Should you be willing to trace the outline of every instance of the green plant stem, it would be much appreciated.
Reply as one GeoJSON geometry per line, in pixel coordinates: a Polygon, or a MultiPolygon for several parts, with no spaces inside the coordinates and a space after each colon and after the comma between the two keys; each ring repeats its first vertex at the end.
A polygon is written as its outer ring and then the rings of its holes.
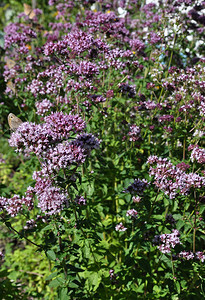
{"type": "Polygon", "coordinates": [[[170,254],[171,262],[172,269],[173,279],[175,283],[176,281],[176,279],[174,270],[174,266],[172,256],[172,254],[170,254]]]}
{"type": "Polygon", "coordinates": [[[195,253],[195,246],[196,232],[196,227],[194,227],[193,234],[193,253],[195,253]]]}
{"type": "Polygon", "coordinates": [[[148,216],[148,220],[149,220],[151,215],[154,208],[154,206],[157,200],[157,198],[159,194],[159,190],[158,190],[157,194],[153,202],[148,216]]]}
{"type": "MultiPolygon", "coordinates": [[[[84,231],[82,227],[80,227],[80,231],[81,231],[86,241],[87,239],[88,243],[88,244],[94,260],[97,265],[98,265],[98,263],[96,259],[92,248],[90,244],[84,231]]],[[[76,221],[77,222],[78,221],[77,212],[76,214],[76,210],[74,207],[74,213],[76,221]]]]}
{"type": "Polygon", "coordinates": [[[22,238],[29,242],[30,243],[43,250],[43,247],[42,246],[37,244],[26,237],[21,233],[19,232],[14,228],[12,226],[9,222],[5,221],[7,222],[4,222],[7,227],[8,228],[16,233],[22,238]]]}
{"type": "Polygon", "coordinates": [[[196,243],[196,232],[197,228],[196,223],[197,216],[196,212],[197,208],[197,200],[196,193],[194,190],[195,205],[194,220],[193,236],[193,253],[195,253],[196,243]]]}

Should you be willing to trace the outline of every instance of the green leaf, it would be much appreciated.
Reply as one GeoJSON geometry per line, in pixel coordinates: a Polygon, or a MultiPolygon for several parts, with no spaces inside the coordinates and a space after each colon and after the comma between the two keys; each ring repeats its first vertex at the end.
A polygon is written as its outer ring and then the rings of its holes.
{"type": "Polygon", "coordinates": [[[151,270],[150,265],[148,261],[149,260],[146,260],[142,258],[143,259],[138,260],[138,263],[142,269],[146,271],[147,273],[151,273],[151,270]]]}
{"type": "Polygon", "coordinates": [[[42,229],[42,233],[43,231],[52,230],[53,229],[53,225],[51,224],[49,225],[48,225],[43,228],[42,229]]]}
{"type": "Polygon", "coordinates": [[[47,257],[51,260],[56,261],[56,255],[54,251],[52,250],[48,250],[47,253],[47,257]]]}
{"type": "Polygon", "coordinates": [[[66,288],[62,288],[60,292],[60,300],[67,300],[68,298],[68,289],[66,288]]]}
{"type": "Polygon", "coordinates": [[[55,272],[49,275],[49,276],[44,279],[48,281],[49,280],[50,280],[58,275],[58,272],[55,272]]]}
{"type": "Polygon", "coordinates": [[[59,277],[55,279],[49,283],[49,287],[51,287],[55,288],[61,286],[65,283],[65,280],[63,278],[59,277]]]}

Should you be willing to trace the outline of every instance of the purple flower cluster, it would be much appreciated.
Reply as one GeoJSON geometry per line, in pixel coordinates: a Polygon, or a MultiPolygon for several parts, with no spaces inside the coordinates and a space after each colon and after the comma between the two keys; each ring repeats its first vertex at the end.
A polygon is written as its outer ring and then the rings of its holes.
{"type": "Polygon", "coordinates": [[[204,253],[199,251],[194,254],[193,252],[189,251],[190,252],[186,251],[182,251],[179,253],[179,257],[181,257],[187,260],[193,259],[195,258],[201,261],[202,262],[204,262],[205,261],[205,257],[204,253]]]}
{"type": "Polygon", "coordinates": [[[29,219],[31,220],[26,221],[26,225],[24,227],[25,230],[33,229],[33,228],[37,227],[37,223],[36,222],[34,219],[29,219]]]}
{"type": "Polygon", "coordinates": [[[56,148],[51,149],[46,153],[45,158],[43,165],[43,170],[48,173],[57,172],[61,169],[65,169],[70,167],[73,163],[79,165],[85,162],[86,156],[85,151],[82,147],[78,146],[78,144],[76,140],[70,142],[66,141],[62,143],[57,144],[56,148]]]}
{"type": "Polygon", "coordinates": [[[37,109],[37,113],[36,111],[37,114],[42,116],[46,113],[50,111],[50,109],[54,106],[52,102],[50,100],[46,99],[44,99],[44,100],[36,102],[35,105],[37,109]]]}
{"type": "Polygon", "coordinates": [[[77,196],[75,200],[76,204],[81,205],[86,205],[86,199],[85,198],[81,196],[77,196]]]}
{"type": "Polygon", "coordinates": [[[138,217],[138,213],[135,209],[131,209],[127,211],[126,216],[133,217],[131,218],[136,219],[138,217]]]}
{"type": "Polygon", "coordinates": [[[75,143],[75,145],[79,146],[84,149],[84,150],[86,154],[90,154],[91,150],[100,148],[99,147],[101,141],[94,136],[95,135],[83,133],[78,135],[77,134],[75,141],[72,143],[75,143]]]}
{"type": "Polygon", "coordinates": [[[132,141],[136,141],[140,139],[141,135],[140,136],[141,131],[140,127],[139,127],[136,125],[131,125],[130,127],[130,131],[128,133],[129,137],[130,136],[129,140],[132,141]]]}
{"type": "Polygon", "coordinates": [[[144,190],[145,190],[148,185],[148,184],[147,180],[143,179],[141,180],[139,179],[135,179],[133,183],[127,187],[124,191],[125,193],[138,194],[142,194],[144,190]]]}
{"type": "Polygon", "coordinates": [[[32,94],[37,95],[37,94],[44,95],[57,95],[59,91],[60,88],[63,88],[64,84],[64,73],[65,73],[67,69],[65,65],[60,65],[62,66],[52,66],[48,67],[45,71],[39,72],[37,76],[37,79],[33,79],[27,86],[27,90],[31,92],[32,94]]]}
{"type": "Polygon", "coordinates": [[[160,123],[169,122],[173,121],[174,120],[174,116],[172,115],[163,115],[159,117],[158,120],[160,123]]]}
{"type": "Polygon", "coordinates": [[[26,44],[31,42],[32,39],[37,37],[37,36],[34,30],[32,29],[27,25],[20,23],[11,23],[4,29],[5,31],[5,38],[4,36],[5,42],[5,46],[4,44],[5,49],[9,48],[15,44],[16,44],[21,47],[25,46],[26,44]]]}
{"type": "Polygon", "coordinates": [[[200,113],[200,114],[203,118],[205,115],[205,101],[202,101],[201,104],[198,109],[199,109],[200,113]]]}
{"type": "Polygon", "coordinates": [[[25,224],[24,229],[28,230],[37,227],[37,225],[39,221],[43,223],[48,223],[50,218],[51,217],[47,214],[48,215],[40,216],[42,215],[37,215],[34,221],[34,219],[29,219],[31,220],[26,221],[26,226],[25,224]]]}
{"type": "Polygon", "coordinates": [[[105,33],[109,36],[112,36],[117,39],[124,40],[126,36],[130,35],[129,34],[129,30],[125,27],[125,20],[124,18],[120,18],[113,12],[109,12],[105,13],[101,12],[97,12],[87,11],[86,14],[85,20],[81,23],[78,24],[82,26],[87,26],[90,33],[95,33],[96,29],[100,32],[105,33]]]}
{"type": "Polygon", "coordinates": [[[145,44],[137,38],[134,39],[129,41],[129,43],[133,51],[139,51],[145,48],[145,44]]]}
{"type": "Polygon", "coordinates": [[[177,193],[181,193],[183,195],[187,194],[191,188],[200,188],[205,186],[205,177],[202,177],[195,173],[191,173],[187,174],[179,167],[173,165],[169,160],[165,158],[163,159],[159,157],[155,156],[150,156],[147,161],[150,165],[149,172],[150,176],[154,176],[154,184],[172,199],[176,197],[177,193]],[[153,163],[157,167],[152,167],[153,163]]]}
{"type": "MultiPolygon", "coordinates": [[[[102,103],[106,101],[106,98],[101,95],[99,95],[91,94],[93,95],[89,95],[89,97],[93,103],[102,103]]],[[[113,94],[112,92],[111,94],[113,94]]]]}
{"type": "Polygon", "coordinates": [[[136,92],[135,87],[132,86],[128,84],[123,84],[125,83],[121,84],[120,84],[119,88],[121,93],[124,95],[126,95],[130,98],[134,98],[136,96],[136,92]]]}
{"type": "Polygon", "coordinates": [[[53,140],[58,140],[67,139],[73,134],[81,132],[85,129],[86,125],[82,118],[77,115],[65,114],[61,112],[57,112],[49,115],[44,118],[45,123],[49,125],[52,132],[54,136],[53,140]]]}
{"type": "Polygon", "coordinates": [[[189,169],[190,167],[190,165],[188,164],[186,164],[183,162],[180,163],[175,166],[183,171],[185,171],[189,169]]]}
{"type": "Polygon", "coordinates": [[[50,115],[44,118],[45,123],[39,124],[25,122],[20,126],[17,131],[12,134],[9,141],[10,146],[16,147],[18,152],[22,152],[26,154],[33,152],[37,155],[42,157],[45,156],[45,153],[50,151],[56,143],[69,138],[73,134],[83,131],[85,128],[85,122],[77,115],[65,115],[61,112],[57,112],[50,115]]]}
{"type": "Polygon", "coordinates": [[[43,175],[41,171],[39,172],[34,172],[33,177],[36,181],[35,185],[34,190],[38,198],[38,206],[41,210],[43,212],[47,214],[55,214],[59,212],[68,201],[68,197],[66,193],[62,192],[59,188],[54,186],[52,181],[47,176],[43,175]]]}
{"type": "Polygon", "coordinates": [[[115,226],[115,230],[121,232],[123,232],[127,230],[127,228],[123,226],[125,225],[121,224],[123,223],[121,222],[115,226]]]}
{"type": "Polygon", "coordinates": [[[26,155],[30,154],[32,152],[39,156],[43,156],[46,151],[51,147],[50,143],[53,139],[52,138],[52,132],[50,128],[47,123],[37,125],[34,123],[24,122],[18,127],[17,131],[13,132],[9,140],[9,143],[11,147],[16,147],[16,151],[18,152],[22,152],[26,155]]]}
{"type": "Polygon", "coordinates": [[[174,248],[177,244],[181,244],[179,237],[180,235],[178,230],[174,229],[171,234],[164,234],[160,235],[161,246],[160,244],[158,247],[158,249],[163,253],[169,253],[171,252],[171,248],[174,248]]]}
{"type": "Polygon", "coordinates": [[[80,30],[76,30],[71,32],[56,43],[52,42],[45,44],[44,48],[44,52],[46,56],[49,56],[55,53],[55,54],[59,55],[63,55],[64,59],[67,58],[73,57],[77,55],[79,55],[86,51],[88,51],[88,52],[90,56],[95,48],[97,52],[102,51],[106,51],[108,50],[108,46],[103,42],[99,39],[94,39],[93,36],[87,33],[80,30]]]}
{"type": "Polygon", "coordinates": [[[69,72],[70,74],[74,74],[79,76],[80,75],[84,76],[91,77],[95,74],[97,74],[99,73],[99,69],[97,65],[88,61],[80,61],[79,64],[73,63],[69,63],[69,72]]]}
{"type": "Polygon", "coordinates": [[[193,162],[194,160],[201,164],[204,164],[205,162],[205,149],[203,148],[199,148],[199,147],[197,144],[193,149],[191,153],[191,161],[193,162]]]}
{"type": "Polygon", "coordinates": [[[34,195],[33,193],[34,191],[32,187],[28,187],[26,193],[25,191],[25,196],[22,197],[22,199],[19,195],[15,195],[11,198],[0,197],[0,209],[2,210],[6,210],[8,214],[12,217],[16,216],[23,208],[24,207],[25,207],[29,210],[33,209],[33,199],[34,195]]]}
{"type": "Polygon", "coordinates": [[[161,37],[159,36],[160,35],[154,32],[149,32],[149,40],[150,44],[156,44],[161,41],[161,37]]]}
{"type": "MultiPolygon", "coordinates": [[[[25,122],[21,124],[18,128],[11,136],[9,142],[11,146],[16,147],[18,152],[22,152],[27,155],[33,152],[37,155],[41,162],[42,170],[38,172],[34,172],[33,177],[36,181],[33,191],[38,199],[38,206],[45,214],[53,214],[59,212],[68,200],[67,194],[58,188],[52,178],[61,169],[69,169],[71,165],[75,164],[77,166],[83,163],[88,155],[90,155],[91,150],[99,148],[100,141],[91,134],[83,133],[85,126],[85,122],[77,115],[68,115],[61,112],[56,112],[44,117],[44,123],[40,124],[25,122]]],[[[20,197],[16,196],[15,201],[18,203],[23,201],[26,202],[24,198],[20,199],[20,197]]],[[[81,196],[79,203],[86,203],[81,196]]],[[[10,207],[14,210],[13,216],[16,212],[14,205],[10,207]]]]}
{"type": "Polygon", "coordinates": [[[132,197],[133,203],[139,203],[141,201],[141,197],[137,196],[134,196],[132,197]]]}
{"type": "Polygon", "coordinates": [[[160,105],[158,105],[153,101],[147,100],[149,101],[147,101],[144,103],[147,110],[153,110],[159,106],[160,105]]]}
{"type": "MultiPolygon", "coordinates": [[[[171,248],[173,248],[178,244],[182,244],[180,241],[179,237],[180,235],[178,230],[174,229],[171,234],[163,234],[159,236],[155,236],[155,240],[156,242],[161,244],[160,245],[156,247],[163,253],[171,253],[171,248]]],[[[183,258],[187,260],[192,260],[195,258],[201,261],[202,263],[203,261],[204,263],[205,257],[204,253],[199,251],[194,254],[193,252],[189,251],[181,251],[181,252],[177,254],[177,257],[183,258]]]]}

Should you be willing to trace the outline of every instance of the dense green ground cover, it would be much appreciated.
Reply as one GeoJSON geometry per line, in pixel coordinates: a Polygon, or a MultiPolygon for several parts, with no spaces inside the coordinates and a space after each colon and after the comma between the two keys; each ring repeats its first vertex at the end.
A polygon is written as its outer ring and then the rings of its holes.
{"type": "Polygon", "coordinates": [[[205,92],[205,50],[204,45],[205,5],[204,1],[166,1],[162,4],[147,4],[143,1],[76,1],[50,0],[49,3],[37,1],[35,10],[20,2],[11,1],[0,8],[2,32],[0,36],[1,48],[1,96],[0,177],[1,181],[0,212],[1,221],[0,246],[1,256],[0,289],[0,299],[203,299],[205,295],[204,278],[204,223],[205,151],[204,146],[205,92]]]}

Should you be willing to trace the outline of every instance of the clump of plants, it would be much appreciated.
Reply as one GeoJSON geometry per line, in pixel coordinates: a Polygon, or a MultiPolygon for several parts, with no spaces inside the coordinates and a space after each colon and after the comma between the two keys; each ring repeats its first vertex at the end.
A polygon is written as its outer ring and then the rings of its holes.
{"type": "Polygon", "coordinates": [[[25,4],[14,22],[7,24],[4,29],[4,40],[2,80],[5,92],[1,95],[2,134],[0,141],[1,148],[0,165],[2,183],[0,200],[2,273],[0,283],[3,299],[9,287],[9,298],[33,299],[202,299],[204,295],[204,218],[205,156],[204,143],[205,93],[205,50],[201,42],[204,32],[204,15],[205,3],[201,1],[167,1],[163,3],[147,3],[143,1],[70,1],[51,0],[46,4],[37,2],[35,9],[25,4]]]}

